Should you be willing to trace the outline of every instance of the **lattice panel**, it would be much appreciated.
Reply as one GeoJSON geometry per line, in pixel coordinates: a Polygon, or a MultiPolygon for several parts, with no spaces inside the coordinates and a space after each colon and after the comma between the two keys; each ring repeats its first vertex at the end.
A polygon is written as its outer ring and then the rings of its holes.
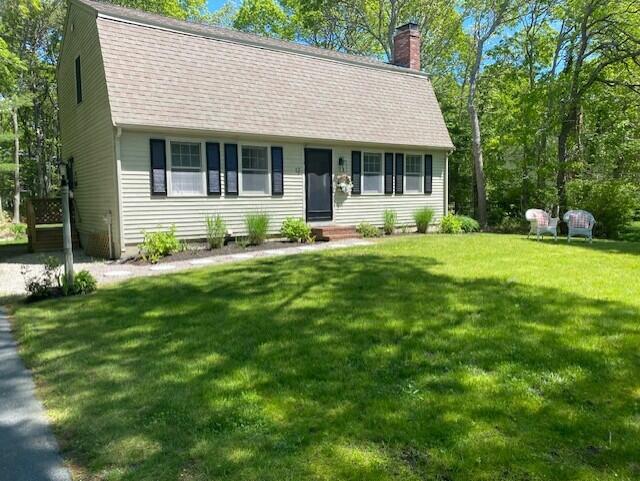
{"type": "Polygon", "coordinates": [[[93,257],[107,258],[108,259],[111,255],[109,245],[109,237],[107,232],[90,233],[87,240],[87,245],[83,246],[86,254],[93,257]]]}

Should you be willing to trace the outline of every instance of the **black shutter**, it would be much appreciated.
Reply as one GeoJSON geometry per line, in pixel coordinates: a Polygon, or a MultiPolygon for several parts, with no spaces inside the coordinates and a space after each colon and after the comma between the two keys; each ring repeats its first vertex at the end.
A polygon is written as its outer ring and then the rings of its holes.
{"type": "Polygon", "coordinates": [[[166,144],[164,139],[150,139],[150,146],[151,172],[151,194],[158,196],[167,196],[166,179],[166,144]]]}
{"type": "Polygon", "coordinates": [[[393,173],[394,153],[385,153],[385,169],[384,190],[385,194],[393,194],[393,173]]]}
{"type": "Polygon", "coordinates": [[[404,182],[403,178],[404,166],[404,154],[398,152],[395,156],[395,194],[403,194],[403,188],[404,182]]]}
{"type": "Polygon", "coordinates": [[[272,175],[272,195],[283,195],[283,147],[271,147],[272,175]]]}
{"type": "Polygon", "coordinates": [[[432,194],[432,155],[426,154],[424,157],[424,194],[432,194]]]}
{"type": "Polygon", "coordinates": [[[207,142],[206,145],[207,173],[207,191],[208,195],[221,195],[220,169],[220,147],[219,143],[207,142]]]}
{"type": "Polygon", "coordinates": [[[225,189],[226,195],[238,195],[238,149],[237,144],[225,144],[225,189]]]}
{"type": "Polygon", "coordinates": [[[78,104],[82,102],[83,98],[82,91],[82,82],[81,65],[81,61],[79,55],[75,60],[75,69],[76,91],[76,99],[78,104]]]}
{"type": "Polygon", "coordinates": [[[361,194],[361,151],[352,151],[352,163],[351,167],[353,188],[352,189],[352,194],[361,194]]]}

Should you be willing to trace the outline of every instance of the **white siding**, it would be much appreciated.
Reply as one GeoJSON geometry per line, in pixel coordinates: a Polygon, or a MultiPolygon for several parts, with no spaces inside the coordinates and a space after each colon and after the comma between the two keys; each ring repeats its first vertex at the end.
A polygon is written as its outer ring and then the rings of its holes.
{"type": "MultiPolygon", "coordinates": [[[[271,232],[277,233],[281,223],[288,216],[305,217],[304,165],[304,154],[305,144],[276,142],[264,144],[282,146],[284,154],[284,196],[224,196],[224,143],[261,144],[253,140],[212,135],[211,137],[180,137],[179,140],[220,142],[222,190],[222,196],[172,197],[153,197],[150,191],[150,163],[149,140],[153,138],[163,138],[170,142],[173,136],[128,131],[124,131],[121,138],[123,217],[125,244],[131,245],[141,241],[144,230],[164,229],[175,223],[179,237],[187,239],[203,238],[205,234],[205,216],[221,213],[234,234],[243,235],[245,214],[263,210],[271,215],[271,232]]],[[[334,223],[354,225],[364,220],[381,226],[384,209],[397,210],[399,224],[413,224],[412,215],[416,209],[426,206],[433,208],[436,213],[435,221],[440,219],[444,211],[444,183],[445,153],[433,150],[433,193],[429,195],[420,194],[384,195],[354,195],[348,198],[339,192],[334,195],[334,223]]],[[[315,144],[308,147],[331,148],[333,152],[333,173],[339,173],[338,161],[341,156],[345,161],[345,171],[350,172],[352,150],[366,151],[370,149],[358,147],[315,144]]],[[[402,149],[388,149],[397,153],[402,149]]]]}
{"type": "Polygon", "coordinates": [[[370,194],[352,195],[348,197],[339,191],[334,194],[334,222],[347,225],[356,225],[363,220],[378,226],[383,226],[383,214],[386,209],[391,209],[396,211],[398,218],[398,225],[407,224],[414,225],[413,212],[422,207],[432,208],[435,212],[433,222],[438,223],[444,212],[444,197],[445,153],[441,151],[404,151],[396,149],[370,149],[359,147],[348,148],[338,147],[333,150],[333,172],[338,173],[338,161],[341,156],[345,162],[345,169],[349,174],[351,170],[351,150],[378,152],[383,152],[383,171],[384,169],[384,152],[398,152],[409,153],[432,154],[433,158],[433,181],[431,194],[370,194]]]}
{"type": "Polygon", "coordinates": [[[113,235],[117,252],[118,246],[118,214],[115,175],[114,132],[111,120],[107,90],[95,16],[71,4],[67,20],[62,53],[57,74],[60,109],[62,155],[65,160],[73,157],[77,186],[74,191],[78,229],[85,248],[90,233],[105,233],[108,228],[103,218],[111,211],[113,235]],[[81,103],[76,103],[75,60],[80,55],[83,98],[81,103]]]}
{"type": "Polygon", "coordinates": [[[223,143],[245,143],[254,145],[262,143],[248,140],[224,138],[213,136],[208,138],[190,137],[184,140],[220,142],[222,196],[176,197],[152,197],[150,191],[150,164],[149,139],[154,138],[166,138],[168,142],[173,137],[131,132],[123,132],[121,140],[123,215],[125,244],[139,243],[142,239],[142,231],[169,227],[172,223],[176,225],[177,233],[181,238],[202,238],[206,235],[205,222],[206,216],[218,213],[224,217],[228,227],[235,234],[244,235],[244,218],[247,213],[259,211],[268,212],[271,216],[271,233],[278,232],[282,221],[289,216],[304,217],[304,193],[303,189],[304,151],[302,144],[273,143],[272,145],[282,146],[284,155],[284,196],[224,196],[224,150],[223,143]]]}

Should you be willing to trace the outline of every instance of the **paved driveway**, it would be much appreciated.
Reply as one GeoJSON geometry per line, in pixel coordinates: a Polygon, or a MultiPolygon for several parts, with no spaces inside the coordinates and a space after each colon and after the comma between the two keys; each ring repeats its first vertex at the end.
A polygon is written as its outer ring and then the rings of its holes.
{"type": "Polygon", "coordinates": [[[48,422],[41,403],[35,396],[33,379],[18,355],[5,312],[0,307],[0,481],[71,481],[71,477],[67,469],[63,466],[56,442],[50,431],[48,422]]]}

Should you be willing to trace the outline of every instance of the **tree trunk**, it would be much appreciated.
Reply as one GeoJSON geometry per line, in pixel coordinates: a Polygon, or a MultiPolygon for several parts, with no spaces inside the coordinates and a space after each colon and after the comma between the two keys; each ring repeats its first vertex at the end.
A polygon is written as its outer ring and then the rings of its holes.
{"type": "Polygon", "coordinates": [[[470,74],[469,85],[469,93],[467,107],[470,120],[472,139],[472,151],[474,166],[475,180],[477,199],[477,208],[476,215],[482,229],[487,226],[487,202],[485,184],[483,157],[480,124],[475,103],[475,98],[477,86],[477,79],[479,72],[482,59],[484,42],[478,39],[476,47],[476,58],[470,74]]]}
{"type": "Polygon", "coordinates": [[[560,131],[558,137],[558,168],[556,186],[557,187],[559,212],[562,213],[567,209],[567,199],[566,190],[567,172],[566,165],[568,156],[567,153],[568,149],[567,146],[570,134],[575,129],[577,117],[577,106],[572,104],[562,120],[560,131]]]}
{"type": "Polygon", "coordinates": [[[21,188],[20,183],[20,167],[19,162],[20,158],[20,147],[18,123],[18,116],[17,107],[14,107],[11,111],[14,139],[14,161],[15,165],[14,176],[14,207],[13,222],[17,224],[20,222],[20,192],[21,188]]]}

